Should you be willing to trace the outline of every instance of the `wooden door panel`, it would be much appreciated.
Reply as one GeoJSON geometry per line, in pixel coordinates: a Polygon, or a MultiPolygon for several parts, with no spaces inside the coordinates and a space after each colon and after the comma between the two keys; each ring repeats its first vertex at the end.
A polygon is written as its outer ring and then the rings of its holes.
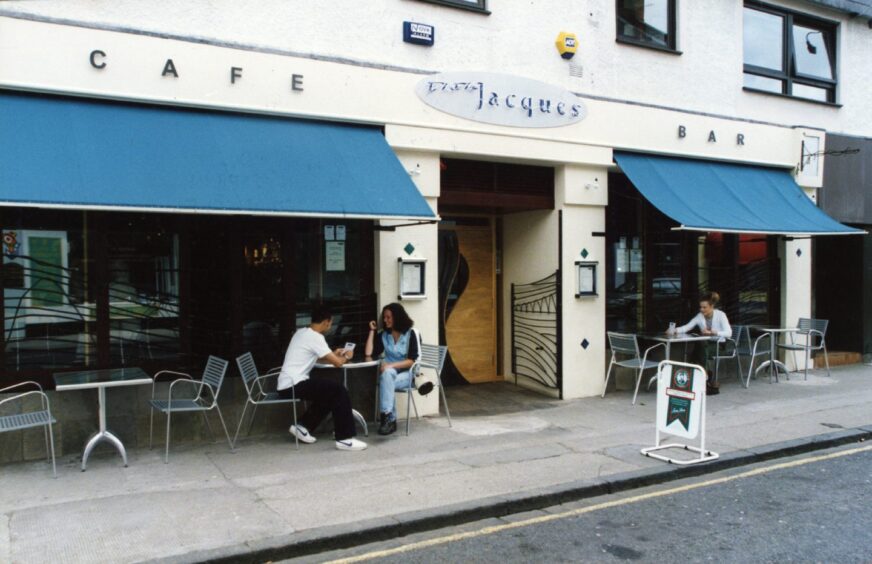
{"type": "Polygon", "coordinates": [[[458,299],[446,324],[446,339],[453,362],[467,381],[474,383],[498,380],[496,373],[496,319],[494,242],[492,228],[481,229],[457,229],[457,234],[460,253],[467,262],[469,276],[466,288],[458,299]]]}

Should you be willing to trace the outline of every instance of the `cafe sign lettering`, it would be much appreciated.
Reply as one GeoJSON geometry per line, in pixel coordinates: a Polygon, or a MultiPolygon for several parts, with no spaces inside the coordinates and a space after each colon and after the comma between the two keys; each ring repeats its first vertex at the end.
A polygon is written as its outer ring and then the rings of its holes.
{"type": "Polygon", "coordinates": [[[531,128],[544,128],[565,126],[581,121],[587,114],[586,107],[580,99],[564,88],[525,78],[496,73],[478,72],[450,72],[427,76],[416,85],[416,93],[421,100],[440,111],[465,119],[496,125],[531,128]]]}

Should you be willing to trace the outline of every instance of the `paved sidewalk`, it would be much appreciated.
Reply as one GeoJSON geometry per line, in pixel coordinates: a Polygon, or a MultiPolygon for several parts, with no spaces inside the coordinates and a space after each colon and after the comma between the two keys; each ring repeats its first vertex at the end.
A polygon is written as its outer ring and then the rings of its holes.
{"type": "MultiPolygon", "coordinates": [[[[0,562],[136,562],[149,560],[190,561],[236,556],[255,550],[263,560],[288,555],[276,549],[292,545],[313,547],[330,539],[406,530],[410,523],[420,527],[497,511],[523,510],[538,502],[558,502],[597,488],[601,494],[618,484],[662,480],[679,469],[639,455],[639,448],[653,444],[654,393],[641,394],[641,404],[631,407],[629,391],[574,401],[554,401],[504,385],[449,390],[449,401],[456,399],[454,427],[449,429],[445,417],[413,422],[411,438],[399,433],[388,438],[369,436],[370,449],[357,453],[336,451],[327,433],[318,443],[294,450],[292,438],[282,435],[241,440],[233,454],[223,445],[181,446],[171,452],[169,465],[162,464],[161,449],[129,452],[130,467],[125,469],[111,450],[97,451],[83,474],[73,456],[59,460],[57,481],[44,461],[0,466],[0,562]],[[472,393],[476,402],[463,401],[472,393]]],[[[709,448],[720,453],[728,465],[751,461],[754,457],[775,455],[787,446],[803,448],[824,436],[852,440],[872,433],[872,366],[854,365],[832,369],[832,379],[820,371],[771,386],[766,379],[752,381],[749,391],[728,380],[719,395],[709,399],[708,430],[709,448]]]]}

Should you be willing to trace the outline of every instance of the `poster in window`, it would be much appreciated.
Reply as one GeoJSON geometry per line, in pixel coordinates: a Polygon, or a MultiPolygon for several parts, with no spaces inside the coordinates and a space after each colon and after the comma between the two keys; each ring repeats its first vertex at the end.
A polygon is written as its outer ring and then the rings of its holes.
{"type": "Polygon", "coordinates": [[[345,271],[345,241],[326,241],[325,264],[325,270],[334,272],[341,271],[345,271]]]}
{"type": "Polygon", "coordinates": [[[621,273],[629,272],[629,253],[625,246],[622,248],[619,243],[615,245],[615,264],[616,272],[621,273]]]}
{"type": "Polygon", "coordinates": [[[335,232],[336,240],[341,241],[346,241],[346,225],[337,225],[335,232]]]}
{"type": "Polygon", "coordinates": [[[642,249],[630,249],[629,256],[629,271],[633,273],[641,273],[643,266],[643,258],[642,249]]]}
{"type": "Polygon", "coordinates": [[[324,225],[324,237],[326,241],[332,241],[336,238],[335,235],[335,225],[324,225]]]}

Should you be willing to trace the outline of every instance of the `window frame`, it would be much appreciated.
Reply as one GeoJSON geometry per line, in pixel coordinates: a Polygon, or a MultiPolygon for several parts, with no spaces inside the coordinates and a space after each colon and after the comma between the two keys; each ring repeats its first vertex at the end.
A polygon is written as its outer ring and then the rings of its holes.
{"type": "Polygon", "coordinates": [[[829,20],[804,13],[752,0],[746,0],[743,5],[743,10],[750,9],[782,17],[782,70],[778,71],[745,63],[743,50],[743,90],[753,92],[786,97],[807,102],[838,106],[838,34],[841,22],[829,20]],[[823,35],[828,52],[833,79],[821,78],[798,72],[796,68],[795,46],[792,30],[795,25],[812,28],[827,33],[823,35]],[[782,92],[776,92],[744,85],[745,75],[758,76],[782,81],[782,92]],[[824,89],[828,94],[825,101],[800,96],[793,94],[794,84],[824,89]]]}
{"type": "Polygon", "coordinates": [[[475,0],[475,4],[462,0],[419,0],[419,1],[446,6],[449,7],[461,9],[478,13],[485,15],[489,15],[491,13],[487,8],[487,0],[475,0]]]}
{"type": "Polygon", "coordinates": [[[621,29],[620,6],[621,0],[615,0],[615,9],[616,42],[631,45],[662,51],[674,54],[682,54],[678,49],[677,32],[677,0],[666,0],[667,4],[667,34],[668,40],[666,46],[657,43],[622,34],[621,29]]]}

